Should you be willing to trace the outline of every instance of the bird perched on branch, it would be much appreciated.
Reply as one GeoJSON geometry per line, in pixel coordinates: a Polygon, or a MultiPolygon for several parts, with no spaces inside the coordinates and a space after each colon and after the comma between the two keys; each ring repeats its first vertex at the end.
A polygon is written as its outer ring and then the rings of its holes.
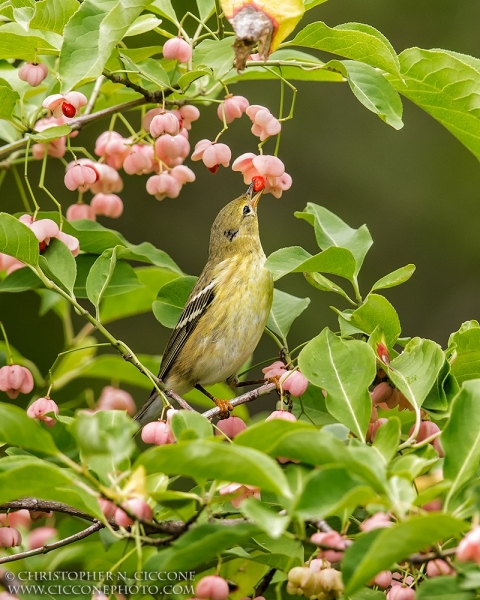
{"type": "MultiPolygon", "coordinates": [[[[252,353],[257,345],[267,322],[273,299],[273,281],[271,273],[264,266],[266,258],[259,238],[257,207],[264,185],[263,177],[256,177],[245,194],[226,205],[217,216],[212,226],[208,261],[189,297],[177,324],[167,344],[160,367],[159,377],[167,387],[182,395],[195,387],[210,397],[221,410],[221,417],[225,418],[233,408],[227,400],[216,399],[202,387],[227,380],[233,382],[240,367],[252,353]]],[[[159,417],[162,410],[162,403],[155,390],[134,418],[142,425],[159,417]]]]}

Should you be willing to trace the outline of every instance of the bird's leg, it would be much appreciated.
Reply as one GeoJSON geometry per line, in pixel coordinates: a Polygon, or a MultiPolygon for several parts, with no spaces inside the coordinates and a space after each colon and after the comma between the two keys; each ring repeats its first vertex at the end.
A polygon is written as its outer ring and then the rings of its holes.
{"type": "Polygon", "coordinates": [[[265,383],[265,379],[256,380],[240,381],[237,376],[238,375],[231,375],[226,381],[227,384],[234,389],[247,386],[260,384],[265,383]]]}
{"type": "Polygon", "coordinates": [[[194,387],[197,389],[213,401],[220,410],[219,415],[220,419],[227,419],[230,415],[229,413],[235,409],[228,400],[222,399],[217,399],[204,388],[199,384],[194,387]]]}

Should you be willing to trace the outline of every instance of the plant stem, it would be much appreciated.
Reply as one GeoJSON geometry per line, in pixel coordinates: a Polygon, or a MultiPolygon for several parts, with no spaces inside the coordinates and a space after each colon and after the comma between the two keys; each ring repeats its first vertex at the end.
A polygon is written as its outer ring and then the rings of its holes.
{"type": "Polygon", "coordinates": [[[13,365],[13,357],[11,349],[5,329],[2,322],[0,320],[0,329],[4,338],[7,351],[7,359],[10,365],[13,365]]]}

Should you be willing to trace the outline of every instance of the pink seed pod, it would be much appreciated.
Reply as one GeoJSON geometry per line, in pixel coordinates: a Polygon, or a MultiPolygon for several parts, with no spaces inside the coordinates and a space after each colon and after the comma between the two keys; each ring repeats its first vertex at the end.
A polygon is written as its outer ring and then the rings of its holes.
{"type": "Polygon", "coordinates": [[[231,123],[235,119],[240,118],[249,106],[249,101],[245,97],[241,96],[227,96],[222,104],[219,104],[217,110],[217,114],[220,120],[223,121],[223,117],[225,114],[225,120],[227,124],[231,123]]]}
{"type": "MultiPolygon", "coordinates": [[[[136,517],[142,520],[151,521],[153,518],[153,513],[149,505],[142,498],[132,498],[123,503],[123,506],[136,517]]],[[[121,509],[117,508],[115,512],[115,520],[119,526],[127,527],[133,524],[133,520],[121,509]]]]}
{"type": "Polygon", "coordinates": [[[200,111],[196,106],[190,105],[184,105],[177,110],[180,116],[182,123],[184,129],[189,130],[191,129],[191,123],[199,119],[200,115],[200,111]]]}
{"type": "Polygon", "coordinates": [[[9,527],[0,527],[0,547],[5,548],[9,548],[22,545],[22,537],[20,533],[17,529],[7,526],[9,527]]]}
{"type": "Polygon", "coordinates": [[[22,509],[14,512],[10,512],[8,515],[5,513],[0,513],[0,524],[5,525],[16,528],[21,527],[27,529],[31,526],[31,519],[29,510],[22,509]]]}
{"type": "Polygon", "coordinates": [[[364,520],[360,525],[360,531],[366,532],[381,528],[387,528],[393,526],[394,524],[390,519],[390,515],[382,512],[378,512],[371,517],[364,520]]]}
{"type": "Polygon", "coordinates": [[[27,409],[27,416],[33,419],[37,419],[45,422],[48,427],[53,427],[56,423],[56,419],[52,417],[46,416],[49,412],[58,415],[59,411],[57,404],[52,400],[50,398],[42,397],[33,402],[27,409]]]}
{"type": "Polygon", "coordinates": [[[283,389],[290,392],[294,397],[299,397],[304,394],[307,388],[309,383],[306,378],[300,371],[296,370],[283,375],[280,379],[283,389]]]}
{"type": "Polygon", "coordinates": [[[141,437],[144,443],[149,444],[162,445],[166,445],[171,443],[171,432],[169,424],[163,421],[157,421],[146,424],[143,428],[141,432],[141,437]]]}
{"type": "Polygon", "coordinates": [[[220,165],[227,167],[229,166],[231,158],[231,149],[225,144],[212,142],[205,139],[198,142],[191,157],[193,161],[202,160],[205,165],[211,172],[215,173],[220,165]]]}
{"type": "MultiPolygon", "coordinates": [[[[171,160],[187,158],[190,151],[190,145],[185,136],[181,133],[176,136],[160,136],[155,143],[156,154],[159,159],[170,166],[177,166],[170,163],[171,160]]],[[[181,164],[182,160],[177,164],[181,164]]]]}
{"type": "Polygon", "coordinates": [[[8,365],[0,368],[0,390],[5,392],[11,399],[16,399],[20,393],[28,394],[33,390],[34,384],[33,378],[30,371],[25,367],[18,365],[8,365]]]}
{"type": "Polygon", "coordinates": [[[97,408],[100,410],[125,410],[129,415],[133,416],[136,411],[136,405],[131,395],[126,391],[110,386],[105,386],[102,391],[99,399],[97,403],[97,408]]]}
{"type": "Polygon", "coordinates": [[[175,179],[176,179],[179,184],[182,185],[186,183],[195,181],[196,177],[194,172],[189,168],[183,165],[179,165],[171,168],[170,175],[175,179]]]}
{"type": "Polygon", "coordinates": [[[387,382],[380,382],[374,389],[371,393],[371,398],[373,403],[377,404],[385,402],[389,399],[392,394],[394,390],[387,382]]]}
{"type": "Polygon", "coordinates": [[[428,562],[426,568],[426,572],[429,577],[435,577],[443,575],[453,575],[457,573],[450,564],[444,560],[440,559],[436,559],[428,562]]]}
{"type": "Polygon", "coordinates": [[[366,436],[366,440],[373,443],[375,439],[378,429],[383,425],[388,422],[388,418],[381,418],[376,421],[372,423],[370,423],[368,427],[366,436]]]}
{"type": "Polygon", "coordinates": [[[176,60],[181,63],[187,63],[191,59],[192,55],[192,49],[190,45],[184,40],[180,37],[176,37],[166,41],[163,47],[163,53],[164,57],[168,60],[176,60]]]}
{"type": "Polygon", "coordinates": [[[119,218],[123,212],[124,206],[120,197],[115,194],[108,194],[98,193],[91,199],[91,206],[97,215],[103,215],[112,218],[119,218]]]}
{"type": "Polygon", "coordinates": [[[78,238],[69,234],[63,232],[59,232],[56,237],[66,245],[71,252],[74,257],[75,257],[79,254],[80,246],[78,238]]]}
{"type": "Polygon", "coordinates": [[[458,545],[456,553],[456,559],[462,562],[473,561],[480,565],[480,525],[468,532],[458,545]]]}
{"type": "Polygon", "coordinates": [[[323,533],[317,532],[311,536],[310,540],[313,544],[321,546],[327,546],[333,549],[328,550],[321,550],[318,556],[327,560],[332,563],[340,561],[343,557],[343,551],[346,547],[345,541],[339,533],[335,531],[332,531],[327,533],[323,533]]]}
{"type": "Polygon", "coordinates": [[[199,581],[196,587],[196,596],[201,599],[220,600],[227,600],[229,593],[229,587],[227,581],[221,577],[216,575],[211,575],[203,578],[199,581]]]}
{"type": "MultiPolygon", "coordinates": [[[[235,438],[238,434],[247,429],[245,422],[241,418],[234,416],[229,417],[229,418],[221,420],[217,423],[217,428],[227,436],[231,439],[235,438]]],[[[216,435],[222,435],[217,430],[216,435]]]]}
{"type": "Polygon", "coordinates": [[[271,177],[267,178],[268,184],[265,189],[266,193],[270,193],[277,198],[281,197],[284,191],[286,191],[291,188],[292,184],[292,177],[288,173],[284,173],[281,177],[271,177]]]}
{"type": "Polygon", "coordinates": [[[6,271],[7,275],[18,268],[24,267],[25,265],[15,258],[5,254],[0,253],[0,271],[6,271]]]}
{"type": "Polygon", "coordinates": [[[392,575],[392,586],[412,586],[414,583],[414,577],[409,575],[410,576],[405,576],[398,572],[393,572],[392,575]]]}
{"type": "Polygon", "coordinates": [[[162,200],[166,197],[175,198],[179,195],[182,187],[175,177],[165,172],[158,175],[154,175],[147,180],[146,187],[147,193],[155,196],[158,200],[162,200]]]}
{"type": "Polygon", "coordinates": [[[102,511],[102,512],[107,520],[110,520],[114,518],[115,512],[117,507],[110,501],[104,498],[98,498],[98,502],[102,511]]]}
{"type": "Polygon", "coordinates": [[[98,180],[90,186],[90,190],[93,194],[102,193],[120,193],[123,189],[123,182],[118,172],[112,167],[108,165],[100,163],[92,163],[99,176],[98,180]]]}
{"type": "Polygon", "coordinates": [[[28,536],[27,547],[31,550],[43,547],[50,540],[56,536],[57,532],[56,528],[44,526],[45,527],[39,527],[31,531],[30,535],[28,536]]]}
{"type": "Polygon", "coordinates": [[[391,585],[392,579],[392,575],[391,571],[383,571],[378,574],[374,577],[373,584],[383,589],[385,589],[391,585]]]}
{"type": "Polygon", "coordinates": [[[94,151],[97,156],[103,157],[108,166],[118,170],[122,167],[124,161],[131,151],[129,144],[129,140],[114,131],[105,131],[97,138],[94,151]]]}
{"type": "Polygon", "coordinates": [[[48,73],[48,69],[46,65],[40,63],[26,62],[20,68],[18,72],[18,77],[22,80],[26,82],[32,87],[36,87],[47,77],[48,73]]]}
{"type": "Polygon", "coordinates": [[[56,94],[48,96],[43,101],[42,106],[52,111],[55,118],[61,118],[62,116],[71,117],[75,116],[79,108],[87,104],[87,99],[83,93],[72,91],[64,95],[62,94],[56,94]]]}
{"type": "Polygon", "coordinates": [[[262,369],[263,374],[264,372],[265,379],[268,379],[280,376],[286,373],[286,367],[284,363],[280,361],[276,361],[268,366],[262,369]]]}
{"type": "Polygon", "coordinates": [[[150,173],[154,170],[153,162],[154,158],[154,151],[153,146],[136,144],[131,147],[131,152],[125,159],[123,163],[123,168],[127,174],[131,175],[135,174],[138,175],[150,173]]]}
{"type": "Polygon", "coordinates": [[[278,410],[274,411],[267,417],[265,421],[278,420],[284,420],[288,421],[293,422],[297,421],[296,417],[293,414],[286,410],[278,410]]]}
{"type": "Polygon", "coordinates": [[[404,587],[397,585],[398,586],[393,586],[386,596],[386,600],[415,600],[415,592],[412,588],[404,587]]]}
{"type": "Polygon", "coordinates": [[[275,156],[267,155],[260,155],[252,159],[252,164],[257,170],[259,174],[265,177],[281,177],[285,172],[285,168],[283,162],[275,156]]]}
{"type": "Polygon", "coordinates": [[[98,173],[92,166],[88,165],[74,164],[72,167],[67,169],[64,179],[65,186],[71,191],[80,190],[78,191],[84,192],[88,190],[91,184],[95,183],[98,178],[98,173]]]}
{"type": "Polygon", "coordinates": [[[96,217],[95,212],[90,205],[81,203],[83,204],[76,203],[69,206],[66,212],[66,216],[67,220],[71,221],[85,219],[95,221],[96,217]]]}
{"type": "Polygon", "coordinates": [[[30,228],[37,238],[40,243],[45,242],[46,245],[48,245],[51,238],[57,237],[59,233],[59,229],[57,224],[53,220],[49,219],[41,219],[30,224],[30,228]]]}
{"type": "Polygon", "coordinates": [[[164,134],[168,134],[174,136],[178,135],[180,131],[180,124],[178,119],[176,115],[171,112],[165,112],[165,113],[154,116],[150,124],[150,133],[152,137],[156,138],[164,134]]]}
{"type": "MultiPolygon", "coordinates": [[[[421,421],[419,429],[416,439],[417,442],[421,442],[433,435],[440,432],[439,426],[430,421],[421,421]]],[[[410,429],[409,435],[413,434],[415,426],[410,429]]]]}
{"type": "Polygon", "coordinates": [[[236,483],[232,483],[223,487],[219,491],[220,495],[227,495],[234,494],[234,497],[230,499],[230,503],[237,509],[246,498],[252,497],[260,499],[260,490],[258,487],[249,485],[244,485],[236,483]]]}

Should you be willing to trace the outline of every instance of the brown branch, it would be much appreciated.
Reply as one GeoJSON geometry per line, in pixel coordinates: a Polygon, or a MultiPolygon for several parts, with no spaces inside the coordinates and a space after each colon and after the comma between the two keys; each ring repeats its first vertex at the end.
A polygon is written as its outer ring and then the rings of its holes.
{"type": "Polygon", "coordinates": [[[262,596],[267,589],[271,582],[275,574],[277,569],[271,568],[266,574],[259,583],[257,587],[255,588],[255,592],[254,597],[262,596]]]}
{"type": "MultiPolygon", "coordinates": [[[[233,407],[250,402],[261,396],[269,394],[269,393],[277,388],[276,383],[265,383],[265,384],[257,388],[239,396],[230,401],[230,403],[233,407]]],[[[202,415],[208,419],[212,419],[214,417],[219,415],[220,411],[220,407],[216,407],[202,413],[202,415]]]]}
{"type": "Polygon", "coordinates": [[[97,521],[96,518],[73,507],[59,502],[40,500],[36,498],[26,497],[19,500],[11,501],[6,503],[0,504],[0,512],[5,512],[11,510],[18,510],[25,509],[31,511],[44,512],[48,512],[52,511],[67,514],[93,522],[97,521]]]}
{"type": "Polygon", "coordinates": [[[4,564],[6,563],[24,559],[39,554],[45,554],[56,549],[70,544],[85,538],[97,532],[105,526],[99,521],[95,521],[91,526],[79,532],[61,540],[47,544],[39,548],[15,554],[0,558],[0,564],[4,564]]]}

